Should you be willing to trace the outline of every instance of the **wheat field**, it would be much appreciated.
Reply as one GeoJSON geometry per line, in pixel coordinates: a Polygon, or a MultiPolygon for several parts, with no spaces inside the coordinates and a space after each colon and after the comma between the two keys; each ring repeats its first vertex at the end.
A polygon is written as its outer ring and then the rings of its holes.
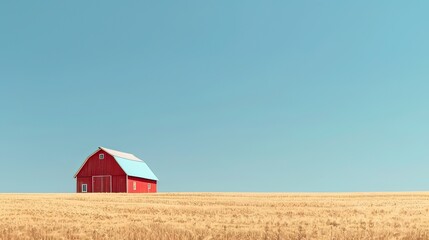
{"type": "Polygon", "coordinates": [[[345,194],[268,194],[234,193],[160,193],[157,194],[0,194],[0,239],[175,239],[334,239],[429,239],[429,193],[367,193],[345,194]]]}

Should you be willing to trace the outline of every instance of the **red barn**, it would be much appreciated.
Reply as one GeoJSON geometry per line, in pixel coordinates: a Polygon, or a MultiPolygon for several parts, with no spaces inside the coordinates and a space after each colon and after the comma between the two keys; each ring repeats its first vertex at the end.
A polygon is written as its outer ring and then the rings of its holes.
{"type": "Polygon", "coordinates": [[[77,186],[76,191],[80,193],[83,192],[115,192],[138,193],[153,193],[157,192],[157,183],[158,179],[145,162],[131,154],[109,149],[102,147],[98,147],[100,148],[88,157],[74,176],[77,180],[77,186]]]}

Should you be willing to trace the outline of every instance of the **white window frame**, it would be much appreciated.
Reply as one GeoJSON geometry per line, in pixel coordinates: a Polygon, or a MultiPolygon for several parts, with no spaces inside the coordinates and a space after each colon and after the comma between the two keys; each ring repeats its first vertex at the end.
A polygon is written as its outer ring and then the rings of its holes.
{"type": "Polygon", "coordinates": [[[151,183],[148,183],[148,190],[152,189],[151,188],[151,183]]]}
{"type": "Polygon", "coordinates": [[[135,192],[137,188],[137,184],[136,181],[133,181],[133,189],[135,192]]]}
{"type": "Polygon", "coordinates": [[[88,192],[88,186],[87,185],[89,184],[81,184],[81,192],[85,193],[88,192]],[[84,191],[84,187],[85,185],[85,189],[84,191]]]}
{"type": "Polygon", "coordinates": [[[104,154],[102,153],[99,154],[99,159],[102,160],[104,159],[104,154]]]}

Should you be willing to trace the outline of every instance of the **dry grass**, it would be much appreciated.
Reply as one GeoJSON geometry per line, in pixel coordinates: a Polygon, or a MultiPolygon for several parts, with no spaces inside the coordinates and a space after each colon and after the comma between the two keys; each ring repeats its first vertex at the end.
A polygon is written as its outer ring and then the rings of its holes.
{"type": "Polygon", "coordinates": [[[115,194],[0,194],[0,239],[182,239],[348,239],[429,239],[429,193],[387,193],[359,194],[272,194],[182,193],[180,194],[153,194],[137,195],[115,194]]]}

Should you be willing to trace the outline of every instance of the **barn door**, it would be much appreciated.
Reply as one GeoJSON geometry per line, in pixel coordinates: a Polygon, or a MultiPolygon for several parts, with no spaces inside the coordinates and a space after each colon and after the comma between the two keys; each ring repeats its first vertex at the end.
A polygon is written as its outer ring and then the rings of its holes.
{"type": "Polygon", "coordinates": [[[103,176],[93,176],[93,192],[112,192],[111,183],[111,176],[107,176],[105,175],[103,176]]]}

